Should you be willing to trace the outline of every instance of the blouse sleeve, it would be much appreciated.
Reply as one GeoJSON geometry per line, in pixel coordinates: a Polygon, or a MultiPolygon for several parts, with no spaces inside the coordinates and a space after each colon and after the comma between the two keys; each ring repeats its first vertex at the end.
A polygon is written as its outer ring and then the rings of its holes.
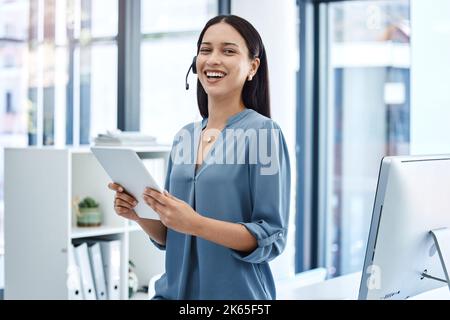
{"type": "MultiPolygon", "coordinates": [[[[232,249],[234,257],[243,261],[251,263],[262,263],[270,261],[282,253],[286,244],[289,215],[290,191],[290,164],[288,151],[286,143],[279,126],[275,122],[268,120],[263,127],[267,134],[264,140],[264,130],[257,133],[258,141],[262,141],[267,142],[267,150],[259,150],[258,158],[261,153],[271,160],[265,165],[258,159],[257,164],[249,164],[250,182],[250,190],[252,199],[252,211],[250,221],[238,222],[245,226],[248,230],[257,240],[257,246],[251,253],[243,253],[232,249]]],[[[262,145],[258,143],[258,150],[262,145]]]]}

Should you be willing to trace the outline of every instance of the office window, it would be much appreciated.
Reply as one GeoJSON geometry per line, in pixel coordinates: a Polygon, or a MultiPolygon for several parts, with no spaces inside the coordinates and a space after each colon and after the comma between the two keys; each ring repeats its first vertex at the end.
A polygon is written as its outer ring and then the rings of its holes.
{"type": "Polygon", "coordinates": [[[410,47],[409,43],[410,35],[409,0],[384,0],[382,1],[348,1],[334,2],[326,5],[328,29],[327,34],[328,57],[326,74],[327,80],[327,96],[321,118],[325,124],[325,140],[320,157],[327,159],[319,172],[326,184],[319,187],[324,204],[322,213],[325,217],[325,260],[330,276],[335,276],[361,270],[363,263],[380,161],[383,156],[408,154],[410,141],[410,47]]]}
{"type": "Polygon", "coordinates": [[[66,144],[89,144],[98,133],[103,133],[108,130],[113,130],[117,128],[117,50],[118,14],[118,0],[68,0],[68,27],[70,79],[67,99],[68,109],[66,131],[66,144]]]}
{"type": "Polygon", "coordinates": [[[142,132],[156,136],[159,143],[171,143],[175,134],[183,125],[200,119],[196,99],[196,77],[191,73],[189,79],[190,91],[185,91],[185,75],[196,53],[196,43],[199,34],[206,21],[218,13],[217,0],[198,0],[185,2],[172,0],[168,1],[146,0],[141,0],[141,49],[140,128],[142,132]]]}
{"type": "MultiPolygon", "coordinates": [[[[26,32],[28,69],[22,68],[27,77],[28,123],[28,145],[45,145],[86,144],[90,142],[92,136],[99,132],[116,128],[117,60],[116,46],[118,5],[116,0],[32,0],[26,1],[29,5],[26,11],[26,20],[29,26],[26,32]]],[[[2,5],[2,10],[7,6],[2,5]]]]}
{"type": "Polygon", "coordinates": [[[103,133],[107,130],[114,130],[117,126],[117,46],[113,43],[107,44],[96,44],[92,46],[91,85],[91,97],[90,102],[91,110],[90,137],[94,137],[99,133],[103,133]]]}
{"type": "Polygon", "coordinates": [[[4,193],[4,147],[27,146],[27,117],[29,105],[27,98],[27,70],[28,62],[27,49],[29,6],[29,1],[22,0],[8,1],[0,1],[0,255],[3,254],[4,203],[3,205],[4,193]]]}
{"type": "MultiPolygon", "coordinates": [[[[118,24],[118,0],[0,0],[0,232],[3,228],[3,151],[6,146],[46,145],[85,144],[90,142],[91,137],[100,132],[117,128],[117,49],[116,40],[118,24]]],[[[0,233],[0,250],[4,235],[0,233]]]]}
{"type": "Polygon", "coordinates": [[[55,141],[55,95],[60,94],[61,87],[56,85],[56,72],[60,70],[61,64],[56,59],[56,53],[59,49],[55,44],[55,18],[60,12],[55,11],[60,8],[54,0],[31,0],[29,10],[28,49],[29,68],[28,71],[28,91],[27,95],[30,104],[30,108],[28,116],[28,144],[33,145],[54,145],[55,141]]]}

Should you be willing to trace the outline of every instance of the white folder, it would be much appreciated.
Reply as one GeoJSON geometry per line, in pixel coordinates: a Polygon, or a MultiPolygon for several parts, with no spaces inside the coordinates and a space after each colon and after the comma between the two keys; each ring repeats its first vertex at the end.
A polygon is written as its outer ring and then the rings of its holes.
{"type": "Polygon", "coordinates": [[[69,300],[83,300],[84,298],[82,289],[81,280],[80,269],[76,261],[75,254],[75,247],[71,244],[69,248],[68,265],[68,269],[67,271],[68,275],[67,282],[68,292],[68,296],[69,300]]]}
{"type": "Polygon", "coordinates": [[[92,271],[95,284],[95,288],[97,297],[97,300],[107,300],[106,282],[104,272],[103,266],[103,262],[100,245],[99,243],[95,243],[91,246],[89,246],[89,251],[92,271]]]}
{"type": "Polygon", "coordinates": [[[121,253],[121,240],[115,240],[111,241],[100,241],[105,275],[106,281],[108,298],[111,300],[120,300],[120,275],[121,253]]]}
{"type": "Polygon", "coordinates": [[[77,261],[79,268],[80,266],[82,289],[83,287],[84,300],[96,300],[96,294],[95,289],[94,282],[91,269],[87,243],[83,243],[75,248],[75,254],[77,261]]]}

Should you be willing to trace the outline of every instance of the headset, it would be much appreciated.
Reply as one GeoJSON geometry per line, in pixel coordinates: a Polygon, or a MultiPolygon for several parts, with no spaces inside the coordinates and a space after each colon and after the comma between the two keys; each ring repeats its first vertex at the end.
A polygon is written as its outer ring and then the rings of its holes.
{"type": "Polygon", "coordinates": [[[192,64],[190,66],[186,75],[185,86],[186,84],[186,90],[188,90],[189,89],[188,78],[189,73],[191,69],[194,74],[197,74],[196,63],[196,56],[194,56],[192,64]]]}

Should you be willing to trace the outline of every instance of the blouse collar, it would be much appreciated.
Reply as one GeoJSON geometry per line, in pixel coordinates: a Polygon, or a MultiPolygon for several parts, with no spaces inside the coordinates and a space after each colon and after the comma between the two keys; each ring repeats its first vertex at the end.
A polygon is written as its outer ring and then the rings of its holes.
{"type": "MultiPolygon", "coordinates": [[[[238,121],[247,115],[253,109],[246,108],[245,109],[231,116],[227,119],[226,126],[224,127],[227,127],[234,123],[238,121]]],[[[206,126],[208,121],[208,118],[203,118],[202,121],[202,128],[203,130],[206,126]]]]}

